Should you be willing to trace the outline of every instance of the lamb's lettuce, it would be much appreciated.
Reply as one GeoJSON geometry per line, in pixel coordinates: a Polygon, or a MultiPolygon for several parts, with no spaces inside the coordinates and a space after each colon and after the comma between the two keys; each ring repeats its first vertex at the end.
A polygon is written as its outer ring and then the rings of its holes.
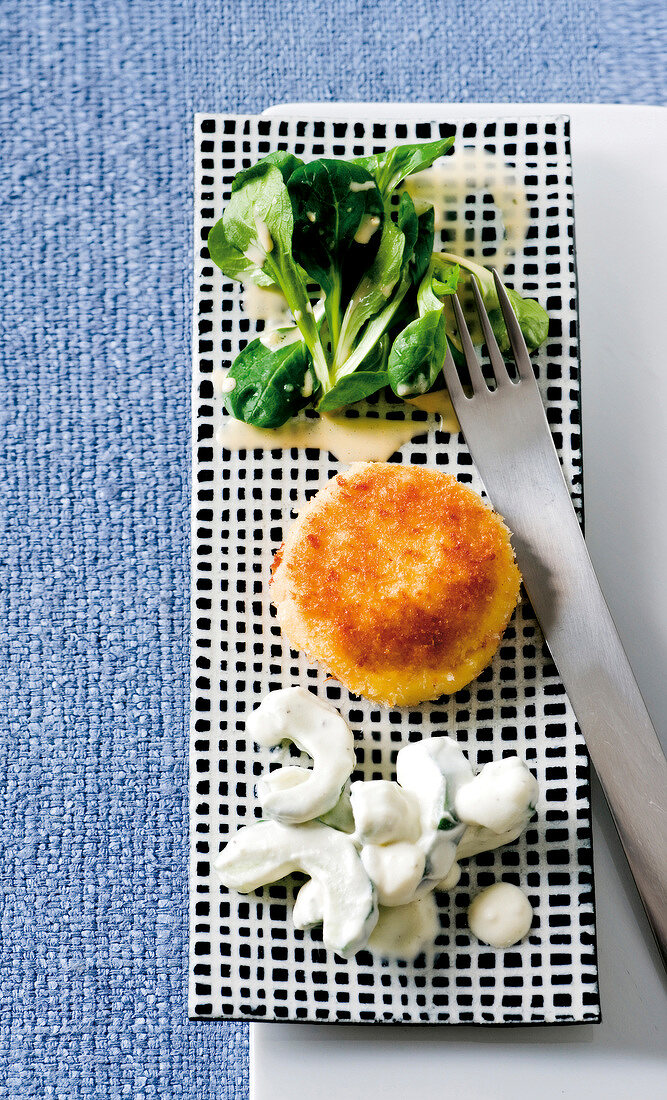
{"type": "Polygon", "coordinates": [[[262,163],[232,194],[222,219],[209,234],[209,251],[213,260],[230,278],[242,280],[246,277],[260,285],[276,285],[282,292],[311,354],[316,375],[321,386],[328,389],[329,371],[306,286],[292,254],[293,219],[291,200],[280,169],[271,164],[262,163]]]}
{"type": "Polygon", "coordinates": [[[395,147],[384,153],[356,158],[355,163],[362,166],[373,175],[383,196],[386,201],[405,178],[428,168],[454,145],[454,137],[450,137],[431,142],[411,144],[395,147]]]}
{"type": "Polygon", "coordinates": [[[359,401],[386,387],[389,381],[388,371],[370,371],[358,370],[343,378],[326,394],[320,400],[317,407],[318,411],[329,413],[359,401]]]}
{"type": "Polygon", "coordinates": [[[274,349],[266,346],[259,337],[247,345],[235,360],[226,379],[233,387],[226,395],[227,407],[234,417],[260,428],[277,428],[310,402],[317,389],[317,381],[312,370],[312,359],[304,341],[287,341],[274,349]]]}
{"type": "Polygon", "coordinates": [[[407,398],[427,393],[434,385],[441,372],[447,349],[446,319],[444,313],[444,297],[455,293],[458,284],[459,268],[457,264],[452,266],[445,280],[437,278],[435,264],[431,262],[421,283],[417,295],[418,317],[408,323],[395,339],[389,356],[387,370],[389,383],[396,396],[407,398]]]}
{"type": "Polygon", "coordinates": [[[290,177],[304,162],[289,152],[283,151],[275,151],[266,156],[249,168],[239,171],[232,182],[232,192],[239,190],[248,180],[263,173],[265,167],[270,166],[276,167],[281,173],[284,182],[287,183],[290,177]]]}
{"type": "MultiPolygon", "coordinates": [[[[406,190],[397,191],[406,177],[427,168],[452,147],[452,138],[408,145],[351,161],[320,159],[306,164],[288,151],[276,151],[236,175],[223,216],[208,234],[209,256],[229,278],[282,291],[295,324],[264,335],[247,346],[231,367],[227,406],[234,416],[259,427],[278,427],[311,401],[325,414],[367,397],[388,385],[402,398],[429,391],[439,378],[448,343],[458,357],[458,337],[450,302],[463,276],[477,280],[502,352],[509,351],[509,342],[491,273],[468,259],[434,251],[434,207],[416,207],[406,190]]],[[[529,349],[538,347],[547,338],[549,318],[539,303],[507,289],[529,349]]]]}
{"type": "Polygon", "coordinates": [[[369,270],[362,277],[347,305],[342,321],[339,342],[334,355],[333,372],[337,379],[352,372],[347,368],[352,355],[356,339],[362,327],[375,315],[382,311],[393,294],[401,273],[406,240],[404,235],[391,219],[386,218],[378,250],[369,270]]]}

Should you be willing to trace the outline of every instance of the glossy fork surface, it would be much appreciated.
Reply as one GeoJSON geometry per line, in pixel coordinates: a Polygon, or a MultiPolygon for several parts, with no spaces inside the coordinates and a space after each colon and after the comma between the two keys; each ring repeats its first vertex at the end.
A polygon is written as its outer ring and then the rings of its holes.
{"type": "Polygon", "coordinates": [[[516,557],[530,599],[571,702],[592,761],[605,791],[628,861],[662,955],[667,959],[667,764],[595,574],[559,463],[525,341],[498,273],[493,274],[518,376],[510,379],[474,277],[471,284],[495,380],[495,389],[489,389],[456,295],[453,304],[473,395],[465,392],[449,348],[444,366],[446,383],[466,441],[494,508],[503,516],[512,533],[516,557]]]}

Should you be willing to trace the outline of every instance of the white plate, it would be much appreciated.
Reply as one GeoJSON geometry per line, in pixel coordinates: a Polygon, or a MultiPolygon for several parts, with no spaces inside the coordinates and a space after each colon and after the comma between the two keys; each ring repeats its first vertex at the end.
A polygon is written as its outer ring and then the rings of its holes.
{"type": "MultiPolygon", "coordinates": [[[[664,471],[667,466],[667,378],[663,351],[666,233],[663,209],[667,172],[666,111],[660,108],[557,104],[437,105],[437,114],[566,113],[571,116],[580,302],[585,490],[588,545],[659,734],[667,733],[667,588],[664,583],[664,563],[667,556],[667,510],[664,506],[664,471]]],[[[664,973],[599,789],[593,788],[598,942],[603,1021],[598,1027],[494,1029],[374,1029],[258,1024],[251,1027],[251,1097],[256,1100],[302,1097],[353,1100],[367,1096],[431,1098],[461,1088],[469,1100],[500,1100],[516,1096],[518,1075],[545,1100],[560,1097],[623,1100],[632,1095],[661,1095],[666,1074],[664,973]]],[[[354,105],[354,113],[374,118],[432,116],[435,105],[354,105]]],[[[317,105],[319,114],[344,115],[345,104],[317,105]]],[[[287,114],[284,104],[268,113],[287,114]]]]}

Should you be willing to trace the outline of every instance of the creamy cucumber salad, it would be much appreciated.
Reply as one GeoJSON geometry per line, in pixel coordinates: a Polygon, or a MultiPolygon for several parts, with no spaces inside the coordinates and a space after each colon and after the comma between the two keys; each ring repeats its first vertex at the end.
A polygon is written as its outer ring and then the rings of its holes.
{"type": "MultiPolygon", "coordinates": [[[[322,925],[324,946],[346,958],[366,947],[385,957],[413,958],[434,939],[439,929],[433,891],[452,889],[460,878],[459,860],[516,840],[533,815],[538,795],[537,782],[525,763],[515,755],[486,764],[477,774],[457,743],[448,737],[434,737],[409,744],[397,752],[396,780],[349,782],[355,765],[353,734],[337,710],[305,689],[293,687],[269,693],[249,719],[247,733],[258,745],[288,752],[291,744],[311,758],[312,766],[285,763],[259,780],[257,791],[266,818],[239,830],[213,863],[225,887],[245,894],[298,870],[309,876],[296,898],[292,919],[299,929],[322,925]]],[[[472,902],[471,929],[486,942],[505,947],[526,935],[533,915],[528,900],[516,888],[500,882],[472,902]]]]}

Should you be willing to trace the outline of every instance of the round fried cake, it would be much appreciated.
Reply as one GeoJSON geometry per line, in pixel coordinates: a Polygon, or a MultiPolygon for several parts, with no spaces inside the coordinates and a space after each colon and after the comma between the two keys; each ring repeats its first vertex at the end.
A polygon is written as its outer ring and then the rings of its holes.
{"type": "Polygon", "coordinates": [[[475,678],[493,657],[519,596],[520,578],[506,525],[475,492],[446,473],[418,466],[372,462],[355,464],[334,478],[305,506],[273,559],[272,593],[281,629],[288,642],[321,663],[354,693],[390,705],[409,705],[455,692],[475,678]]]}

